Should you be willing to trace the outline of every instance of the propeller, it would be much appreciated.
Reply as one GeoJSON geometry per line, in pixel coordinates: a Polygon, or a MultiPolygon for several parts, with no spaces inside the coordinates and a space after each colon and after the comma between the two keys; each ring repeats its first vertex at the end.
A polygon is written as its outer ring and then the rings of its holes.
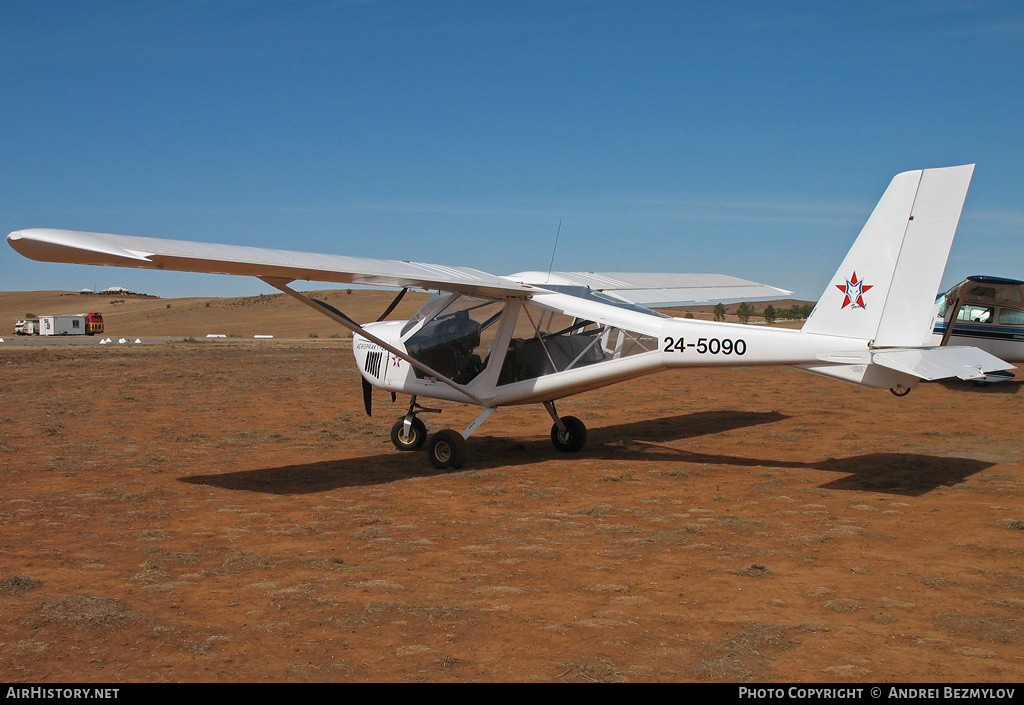
{"type": "Polygon", "coordinates": [[[372,417],[372,386],[366,379],[361,377],[362,383],[363,398],[365,411],[368,417],[372,417]]]}

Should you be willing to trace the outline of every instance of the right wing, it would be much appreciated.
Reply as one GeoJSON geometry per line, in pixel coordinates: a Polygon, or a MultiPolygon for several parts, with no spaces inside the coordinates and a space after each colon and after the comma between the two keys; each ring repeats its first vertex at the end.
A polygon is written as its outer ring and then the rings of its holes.
{"type": "Polygon", "coordinates": [[[544,288],[550,286],[566,286],[585,287],[592,290],[612,294],[634,304],[650,308],[664,308],[695,303],[763,298],[782,298],[792,295],[790,291],[723,274],[678,273],[564,272],[523,272],[508,276],[514,280],[544,288]]]}

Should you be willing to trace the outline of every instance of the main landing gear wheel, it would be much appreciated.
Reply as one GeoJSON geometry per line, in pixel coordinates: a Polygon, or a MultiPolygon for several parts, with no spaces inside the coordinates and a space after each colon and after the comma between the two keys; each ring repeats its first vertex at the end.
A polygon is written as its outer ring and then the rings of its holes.
{"type": "Polygon", "coordinates": [[[434,434],[429,443],[427,453],[433,467],[440,470],[461,468],[466,459],[466,442],[461,434],[453,430],[445,429],[434,434]]]}
{"type": "Polygon", "coordinates": [[[570,416],[560,418],[565,428],[564,432],[560,430],[558,424],[554,424],[551,431],[551,440],[557,449],[564,452],[577,452],[583,448],[587,439],[587,431],[584,423],[577,418],[570,416]]]}
{"type": "Polygon", "coordinates": [[[422,447],[427,438],[427,432],[425,424],[418,417],[413,417],[408,431],[405,426],[405,417],[403,416],[395,423],[391,430],[391,440],[395,447],[400,451],[415,451],[422,447]]]}
{"type": "Polygon", "coordinates": [[[901,397],[905,396],[911,392],[911,388],[905,387],[901,385],[896,385],[898,386],[890,388],[890,392],[897,397],[901,397]]]}

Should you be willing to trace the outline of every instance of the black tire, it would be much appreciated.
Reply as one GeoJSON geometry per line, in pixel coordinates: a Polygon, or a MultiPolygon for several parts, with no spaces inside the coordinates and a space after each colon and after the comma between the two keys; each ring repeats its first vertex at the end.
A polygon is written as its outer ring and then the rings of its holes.
{"type": "Polygon", "coordinates": [[[557,449],[564,452],[578,452],[585,446],[587,438],[587,430],[583,422],[574,417],[568,416],[561,418],[561,420],[566,429],[566,433],[560,431],[557,424],[552,425],[551,436],[552,442],[557,449]]]}
{"type": "Polygon", "coordinates": [[[407,435],[405,429],[405,417],[400,417],[391,430],[391,441],[398,451],[415,451],[420,449],[426,441],[427,437],[427,430],[424,423],[417,417],[413,418],[407,435]]]}
{"type": "Polygon", "coordinates": [[[428,445],[428,456],[433,467],[440,470],[461,468],[466,459],[466,442],[460,433],[449,429],[445,429],[434,434],[428,445]]]}

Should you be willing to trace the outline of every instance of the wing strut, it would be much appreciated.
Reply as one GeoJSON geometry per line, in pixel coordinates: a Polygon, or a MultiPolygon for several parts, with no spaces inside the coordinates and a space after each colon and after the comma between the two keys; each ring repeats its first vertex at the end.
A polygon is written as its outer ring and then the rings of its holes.
{"type": "Polygon", "coordinates": [[[342,312],[326,303],[303,295],[287,286],[293,280],[268,277],[258,277],[264,282],[303,303],[384,349],[406,361],[414,367],[463,394],[476,403],[483,406],[488,406],[487,401],[451,379],[413,358],[365,330],[342,312]]]}
{"type": "Polygon", "coordinates": [[[380,316],[377,320],[377,322],[383,321],[398,305],[402,300],[408,291],[408,288],[403,288],[384,312],[380,316]]]}
{"type": "Polygon", "coordinates": [[[955,301],[947,303],[952,303],[951,311],[947,304],[947,315],[946,317],[948,321],[939,346],[946,346],[951,336],[960,311],[964,302],[964,294],[958,286],[955,301]]]}

